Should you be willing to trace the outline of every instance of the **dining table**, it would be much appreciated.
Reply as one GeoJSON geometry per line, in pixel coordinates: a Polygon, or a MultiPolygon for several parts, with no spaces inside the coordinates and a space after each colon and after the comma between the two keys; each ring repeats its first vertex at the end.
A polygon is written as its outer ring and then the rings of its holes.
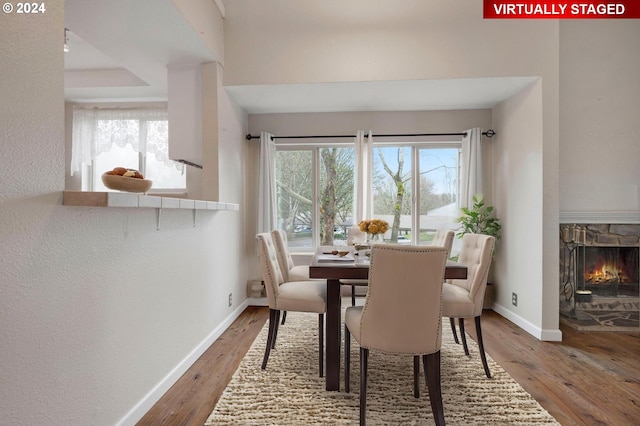
{"type": "MultiPolygon", "coordinates": [[[[327,295],[325,334],[326,339],[325,348],[325,356],[326,366],[325,370],[326,390],[331,391],[340,391],[340,367],[342,309],[341,285],[340,280],[349,279],[367,280],[369,275],[369,258],[357,256],[352,252],[342,257],[329,252],[318,252],[313,256],[309,268],[309,276],[313,279],[326,279],[327,295]]],[[[447,259],[445,270],[445,279],[467,279],[467,266],[447,259]]]]}

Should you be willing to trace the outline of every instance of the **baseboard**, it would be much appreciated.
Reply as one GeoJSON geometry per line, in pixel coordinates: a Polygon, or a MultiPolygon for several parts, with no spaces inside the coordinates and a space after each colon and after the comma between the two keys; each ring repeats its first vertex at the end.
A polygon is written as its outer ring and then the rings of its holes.
{"type": "Polygon", "coordinates": [[[116,424],[120,426],[124,426],[135,425],[158,401],[199,358],[213,343],[240,315],[250,304],[248,299],[241,304],[217,327],[195,348],[163,379],[140,401],[121,419],[116,424]]]}
{"type": "Polygon", "coordinates": [[[255,297],[253,298],[248,298],[247,300],[248,306],[269,306],[268,302],[266,297],[255,297]]]}
{"type": "Polygon", "coordinates": [[[545,341],[562,341],[562,333],[559,329],[551,330],[541,329],[515,313],[501,305],[494,303],[492,309],[497,313],[504,317],[518,326],[528,333],[540,340],[545,341]]]}

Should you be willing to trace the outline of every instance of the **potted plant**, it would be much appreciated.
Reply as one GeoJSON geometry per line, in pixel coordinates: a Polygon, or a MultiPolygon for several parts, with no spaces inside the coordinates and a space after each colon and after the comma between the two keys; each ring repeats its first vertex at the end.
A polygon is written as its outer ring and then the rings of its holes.
{"type": "MultiPolygon", "coordinates": [[[[499,219],[495,217],[493,210],[493,206],[485,206],[483,194],[478,193],[473,196],[473,206],[470,208],[463,207],[461,210],[462,214],[455,220],[461,224],[461,229],[458,233],[458,238],[462,238],[463,235],[469,233],[490,235],[499,240],[501,227],[499,219]]],[[[485,309],[490,308],[493,304],[495,293],[492,283],[487,283],[487,287],[485,293],[485,297],[483,305],[485,309]]]]}
{"type": "Polygon", "coordinates": [[[468,233],[482,234],[494,236],[496,240],[500,239],[500,234],[501,226],[498,219],[493,214],[494,207],[485,205],[483,194],[475,194],[473,197],[473,204],[472,208],[461,207],[462,215],[455,220],[462,225],[462,229],[458,234],[459,238],[468,233]]]}

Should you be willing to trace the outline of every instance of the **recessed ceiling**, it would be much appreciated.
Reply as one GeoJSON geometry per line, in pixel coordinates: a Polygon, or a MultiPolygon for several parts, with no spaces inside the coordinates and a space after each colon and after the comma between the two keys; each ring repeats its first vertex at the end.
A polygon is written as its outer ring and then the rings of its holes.
{"type": "Polygon", "coordinates": [[[69,50],[65,55],[65,100],[80,102],[114,102],[167,100],[167,66],[179,64],[190,64],[214,61],[218,58],[208,49],[203,41],[172,2],[165,0],[103,0],[99,1],[65,0],[65,27],[69,29],[67,33],[69,50]]]}

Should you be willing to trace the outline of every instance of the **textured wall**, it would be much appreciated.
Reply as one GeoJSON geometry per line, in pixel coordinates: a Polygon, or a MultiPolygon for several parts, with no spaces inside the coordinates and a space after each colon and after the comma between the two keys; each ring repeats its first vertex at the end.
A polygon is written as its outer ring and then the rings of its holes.
{"type": "Polygon", "coordinates": [[[324,0],[320,1],[278,0],[235,0],[225,3],[225,81],[226,85],[392,80],[433,79],[543,75],[548,65],[553,65],[555,50],[548,45],[556,33],[557,20],[483,20],[481,1],[392,0],[324,0]]]}
{"type": "MultiPolygon", "coordinates": [[[[48,1],[45,15],[0,15],[0,183],[0,383],[0,423],[14,425],[111,425],[117,423],[225,320],[246,296],[243,212],[199,212],[194,226],[191,211],[162,211],[160,230],[156,230],[156,211],[147,209],[64,207],[61,203],[64,186],[64,114],[62,37],[64,25],[63,5],[48,1]],[[234,293],[234,307],[227,307],[227,293],[234,293]]],[[[243,204],[243,168],[228,170],[221,179],[228,201],[243,204]]],[[[228,161],[237,165],[242,157],[243,140],[222,139],[228,161]]],[[[229,135],[243,135],[241,119],[229,120],[229,135]]],[[[238,112],[227,107],[226,114],[231,117],[238,112]]]]}
{"type": "Polygon", "coordinates": [[[636,46],[640,36],[640,22],[636,20],[575,20],[561,23],[560,54],[560,83],[562,88],[560,101],[561,123],[560,167],[562,179],[560,183],[561,201],[561,211],[577,212],[604,211],[640,211],[640,132],[637,123],[640,112],[640,85],[637,80],[640,67],[640,49],[636,46]]]}

